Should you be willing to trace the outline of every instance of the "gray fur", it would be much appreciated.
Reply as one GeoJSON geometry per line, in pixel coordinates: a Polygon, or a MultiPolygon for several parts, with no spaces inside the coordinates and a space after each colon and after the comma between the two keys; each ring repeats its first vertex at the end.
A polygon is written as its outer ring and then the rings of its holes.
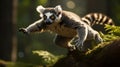
{"type": "MultiPolygon", "coordinates": [[[[71,46],[69,42],[75,37],[78,36],[78,40],[75,46],[78,48],[82,48],[83,46],[84,41],[87,39],[93,39],[99,42],[102,42],[102,39],[97,31],[93,30],[90,26],[82,21],[81,20],[79,16],[72,12],[61,10],[63,9],[59,6],[54,7],[56,8],[45,8],[45,9],[42,13],[44,16],[44,12],[49,12],[49,11],[55,14],[55,16],[57,20],[58,21],[54,20],[53,20],[52,24],[46,24],[43,17],[42,19],[41,19],[30,25],[26,28],[22,28],[21,31],[29,33],[29,34],[33,32],[40,32],[47,31],[51,31],[57,34],[54,41],[56,45],[57,45],[70,49],[74,47],[72,46],[71,46]],[[55,10],[56,9],[58,10],[55,10]]],[[[40,10],[42,9],[38,9],[36,10],[40,10]]],[[[40,12],[42,11],[37,11],[40,12]]]]}

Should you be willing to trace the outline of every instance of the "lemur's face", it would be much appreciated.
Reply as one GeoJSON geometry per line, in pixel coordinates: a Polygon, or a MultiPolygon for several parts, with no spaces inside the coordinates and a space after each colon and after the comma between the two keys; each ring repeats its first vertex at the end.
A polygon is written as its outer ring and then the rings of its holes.
{"type": "Polygon", "coordinates": [[[62,10],[61,6],[57,5],[59,6],[57,6],[54,8],[44,8],[43,6],[39,6],[36,8],[39,13],[40,13],[40,17],[43,18],[45,23],[49,25],[54,23],[58,23],[61,19],[62,13],[61,15],[62,10]]]}

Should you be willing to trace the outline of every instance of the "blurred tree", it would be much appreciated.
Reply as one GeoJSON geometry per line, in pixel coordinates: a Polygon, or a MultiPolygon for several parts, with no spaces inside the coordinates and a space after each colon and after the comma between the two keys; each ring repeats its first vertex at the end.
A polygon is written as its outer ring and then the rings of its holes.
{"type": "Polygon", "coordinates": [[[17,10],[18,0],[13,0],[13,2],[12,9],[13,7],[12,12],[12,52],[11,57],[12,55],[11,59],[14,63],[17,59],[17,30],[16,32],[17,25],[16,27],[17,21],[17,10]]]}
{"type": "Polygon", "coordinates": [[[1,22],[0,27],[1,31],[0,38],[0,45],[1,43],[0,48],[0,59],[7,60],[11,60],[11,56],[12,44],[12,1],[8,0],[1,0],[0,5],[1,12],[0,13],[0,18],[1,22]]]}
{"type": "Polygon", "coordinates": [[[13,15],[15,16],[15,14],[13,14],[13,3],[14,0],[1,0],[0,5],[1,12],[0,13],[0,18],[1,22],[0,27],[1,30],[0,35],[0,59],[10,61],[12,60],[11,57],[15,59],[16,60],[15,58],[16,54],[17,53],[14,53],[12,56],[12,52],[17,52],[16,51],[16,35],[15,31],[16,33],[15,27],[16,29],[16,22],[15,17],[13,19],[13,15]],[[12,51],[12,48],[15,48],[15,50],[12,51]]]}
{"type": "Polygon", "coordinates": [[[0,4],[1,3],[0,5],[1,9],[0,14],[0,18],[1,23],[0,26],[1,24],[0,28],[1,30],[0,37],[0,45],[1,43],[0,48],[0,59],[7,60],[11,60],[11,56],[12,44],[12,1],[8,0],[1,0],[0,4]]]}

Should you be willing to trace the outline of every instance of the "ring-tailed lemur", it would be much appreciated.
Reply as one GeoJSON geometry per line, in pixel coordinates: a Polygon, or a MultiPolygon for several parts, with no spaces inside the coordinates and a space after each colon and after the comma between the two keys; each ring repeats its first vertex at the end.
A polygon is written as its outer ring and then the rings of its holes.
{"type": "Polygon", "coordinates": [[[63,10],[62,9],[60,5],[57,6],[53,8],[44,8],[44,7],[40,5],[40,7],[39,5],[36,9],[38,13],[39,12],[40,13],[40,17],[41,19],[28,26],[27,28],[20,28],[20,32],[21,30],[22,32],[30,34],[30,33],[35,32],[51,31],[57,33],[56,37],[55,38],[55,44],[69,49],[72,48],[74,48],[70,45],[69,41],[70,42],[77,34],[78,36],[79,37],[77,42],[75,46],[78,48],[78,49],[83,47],[83,44],[86,39],[93,39],[98,42],[102,42],[102,39],[97,31],[93,30],[90,26],[82,21],[81,22],[81,18],[77,15],[75,13],[63,10]]]}

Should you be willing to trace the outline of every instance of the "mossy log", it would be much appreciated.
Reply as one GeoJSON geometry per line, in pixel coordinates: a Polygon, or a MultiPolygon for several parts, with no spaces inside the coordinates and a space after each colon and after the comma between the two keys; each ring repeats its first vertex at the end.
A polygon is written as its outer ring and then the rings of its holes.
{"type": "Polygon", "coordinates": [[[120,39],[118,40],[116,40],[108,44],[101,44],[96,47],[93,49],[89,51],[85,52],[81,52],[77,50],[75,50],[71,52],[69,52],[67,56],[58,60],[54,65],[53,67],[120,67],[120,39]]]}

